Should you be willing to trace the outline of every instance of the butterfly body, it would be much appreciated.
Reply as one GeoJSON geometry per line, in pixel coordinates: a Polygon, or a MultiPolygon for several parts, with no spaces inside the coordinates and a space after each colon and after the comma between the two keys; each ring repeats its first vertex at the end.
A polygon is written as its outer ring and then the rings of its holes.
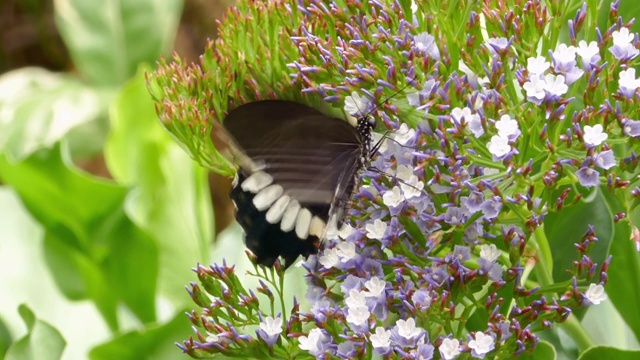
{"type": "Polygon", "coordinates": [[[230,195],[237,209],[236,219],[246,233],[245,243],[254,254],[260,264],[271,266],[278,257],[282,257],[287,267],[300,255],[306,257],[317,252],[328,228],[335,228],[343,222],[345,208],[356,184],[359,171],[366,165],[370,156],[370,135],[375,123],[371,118],[364,117],[358,120],[358,124],[355,128],[343,120],[325,115],[311,107],[293,102],[277,100],[268,100],[245,104],[230,112],[225,119],[224,127],[231,137],[229,144],[232,154],[240,166],[230,195]]]}

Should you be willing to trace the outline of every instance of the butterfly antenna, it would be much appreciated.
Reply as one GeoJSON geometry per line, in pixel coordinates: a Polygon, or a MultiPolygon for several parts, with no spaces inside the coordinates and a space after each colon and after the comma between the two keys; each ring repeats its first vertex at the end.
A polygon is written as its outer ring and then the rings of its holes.
{"type": "Polygon", "coordinates": [[[370,115],[375,111],[397,95],[403,91],[410,86],[412,86],[417,76],[414,76],[408,83],[396,92],[390,96],[388,97],[382,102],[377,105],[370,111],[366,114],[364,115],[365,117],[370,115]]]}

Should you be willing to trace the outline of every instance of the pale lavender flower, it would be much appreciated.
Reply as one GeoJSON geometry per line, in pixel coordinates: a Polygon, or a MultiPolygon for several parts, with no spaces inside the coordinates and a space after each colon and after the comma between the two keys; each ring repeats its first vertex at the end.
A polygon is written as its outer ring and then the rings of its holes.
{"type": "Polygon", "coordinates": [[[626,61],[630,60],[634,58],[639,54],[639,50],[634,47],[632,43],[634,40],[634,34],[630,33],[629,28],[624,27],[619,30],[612,32],[613,46],[608,49],[618,60],[622,61],[626,61]]]}
{"type": "Polygon", "coordinates": [[[308,351],[311,355],[316,356],[320,356],[326,351],[330,349],[332,338],[324,329],[315,328],[310,331],[308,336],[301,336],[298,338],[299,344],[300,349],[308,351]]]}
{"type": "Polygon", "coordinates": [[[471,350],[472,356],[478,358],[483,358],[486,354],[494,349],[495,345],[493,337],[482,332],[476,332],[474,340],[469,341],[468,345],[471,350]]]}
{"type": "Polygon", "coordinates": [[[271,348],[279,338],[282,331],[282,325],[283,321],[280,316],[276,317],[275,319],[267,315],[260,323],[259,328],[256,332],[259,338],[263,339],[271,348]]]}
{"type": "Polygon", "coordinates": [[[336,353],[340,358],[345,359],[352,359],[356,357],[357,353],[356,343],[355,345],[352,341],[347,341],[339,344],[338,344],[336,353]]]}
{"type": "Polygon", "coordinates": [[[575,172],[581,185],[588,187],[597,186],[600,184],[599,173],[594,169],[588,167],[584,167],[575,172]]]}
{"type": "Polygon", "coordinates": [[[427,290],[419,289],[412,295],[411,300],[413,304],[417,309],[422,310],[428,309],[431,305],[432,299],[430,294],[427,290]]]}
{"type": "Polygon", "coordinates": [[[484,220],[490,220],[495,218],[500,212],[503,206],[501,197],[497,196],[488,199],[482,204],[481,208],[483,215],[484,220]]]}
{"type": "Polygon", "coordinates": [[[607,150],[600,153],[594,154],[593,158],[595,165],[606,170],[610,169],[611,168],[616,165],[616,162],[614,154],[612,150],[607,150]]]}
{"type": "Polygon", "coordinates": [[[470,253],[471,249],[467,246],[455,245],[454,248],[453,257],[459,261],[462,262],[469,260],[470,260],[471,256],[470,253]]]}
{"type": "Polygon", "coordinates": [[[591,304],[595,305],[599,305],[599,304],[607,299],[607,296],[603,286],[598,284],[591,283],[585,293],[586,300],[591,304]]]}
{"type": "Polygon", "coordinates": [[[619,93],[625,97],[629,99],[633,98],[638,88],[640,88],[640,78],[635,78],[636,72],[634,68],[630,68],[619,73],[619,78],[618,82],[619,88],[619,93]]]}
{"type": "Polygon", "coordinates": [[[430,57],[435,60],[440,60],[440,53],[435,43],[435,38],[431,35],[426,32],[424,32],[414,36],[414,45],[417,50],[424,53],[430,57]]]}
{"type": "Polygon", "coordinates": [[[435,349],[431,344],[426,344],[422,343],[424,344],[419,344],[414,354],[414,358],[422,360],[429,360],[433,358],[433,354],[435,349]]]}
{"type": "Polygon", "coordinates": [[[597,146],[601,144],[608,138],[608,134],[603,131],[603,127],[601,124],[597,124],[592,127],[588,125],[585,125],[583,131],[583,139],[586,146],[590,148],[597,146]]]}
{"type": "Polygon", "coordinates": [[[640,136],[640,121],[628,119],[627,119],[623,121],[623,129],[625,134],[632,137],[636,137],[640,136]]]}
{"type": "Polygon", "coordinates": [[[439,351],[443,359],[450,360],[454,359],[461,353],[459,340],[454,339],[444,338],[439,348],[439,351]]]}
{"type": "Polygon", "coordinates": [[[469,195],[468,197],[461,199],[464,206],[468,209],[470,213],[475,213],[475,212],[480,210],[483,203],[485,199],[483,193],[479,191],[472,191],[469,195]]]}
{"type": "Polygon", "coordinates": [[[448,207],[444,215],[444,221],[449,224],[454,226],[462,224],[465,220],[465,216],[462,210],[458,207],[448,207]]]}
{"type": "Polygon", "coordinates": [[[500,38],[492,38],[488,39],[485,45],[494,55],[499,55],[503,53],[511,44],[511,42],[507,39],[502,37],[500,38]]]}
{"type": "Polygon", "coordinates": [[[434,79],[429,79],[424,82],[422,89],[416,93],[411,93],[407,94],[407,98],[409,105],[413,106],[419,109],[422,109],[422,102],[429,97],[434,89],[438,85],[434,79]]]}

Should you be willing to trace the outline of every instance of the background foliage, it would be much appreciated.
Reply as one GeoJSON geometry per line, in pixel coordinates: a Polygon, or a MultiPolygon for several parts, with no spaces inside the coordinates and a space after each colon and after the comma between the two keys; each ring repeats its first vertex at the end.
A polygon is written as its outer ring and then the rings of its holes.
{"type": "MultiPolygon", "coordinates": [[[[189,324],[183,313],[190,300],[183,288],[194,276],[189,270],[197,263],[225,257],[233,264],[243,258],[237,229],[216,241],[215,256],[210,255],[214,231],[206,170],[194,163],[160,126],[145,84],[145,75],[162,55],[170,55],[184,4],[179,0],[153,1],[149,0],[88,2],[79,0],[55,0],[52,7],[54,22],[36,23],[34,33],[42,52],[52,55],[47,66],[67,71],[56,72],[34,67],[13,68],[16,63],[9,46],[24,33],[3,31],[3,54],[0,81],[0,268],[0,353],[11,359],[75,359],[79,358],[106,359],[176,358],[180,352],[173,343],[190,335],[189,324]],[[51,50],[60,40],[45,34],[57,30],[70,57],[68,64],[59,50],[51,50]],[[103,157],[104,169],[97,171],[88,165],[103,157]]],[[[581,322],[598,344],[619,348],[637,348],[640,289],[638,257],[626,233],[611,235],[612,243],[627,244],[629,248],[611,247],[616,265],[610,269],[609,297],[617,304],[617,311],[609,304],[588,309],[581,322]],[[615,284],[614,279],[627,279],[615,284]]],[[[549,238],[562,239],[572,232],[578,221],[594,214],[613,214],[601,196],[580,208],[574,208],[573,217],[554,226],[549,238]]],[[[27,17],[35,18],[48,8],[43,1],[4,2],[6,9],[15,6],[27,17]]],[[[621,12],[627,18],[640,18],[640,10],[629,0],[622,2],[621,12]]],[[[584,359],[599,358],[612,352],[621,350],[596,348],[581,355],[584,359]]],[[[559,343],[564,340],[562,333],[552,338],[559,343]]],[[[213,12],[205,20],[213,25],[213,12]]],[[[4,29],[9,20],[3,11],[4,29]]],[[[542,349],[551,353],[553,349],[544,345],[542,349]]],[[[637,226],[637,214],[631,216],[637,226]]]]}

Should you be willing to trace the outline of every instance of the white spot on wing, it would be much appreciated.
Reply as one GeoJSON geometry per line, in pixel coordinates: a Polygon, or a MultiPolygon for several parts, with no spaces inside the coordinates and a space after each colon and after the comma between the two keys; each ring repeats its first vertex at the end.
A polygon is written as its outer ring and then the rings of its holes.
{"type": "Polygon", "coordinates": [[[303,240],[307,239],[310,230],[310,226],[312,215],[310,211],[306,208],[302,208],[299,212],[296,220],[296,224],[295,228],[296,234],[299,238],[303,240]]]}
{"type": "Polygon", "coordinates": [[[236,173],[233,180],[232,185],[233,188],[236,188],[238,184],[239,178],[237,173],[236,173]]]}
{"type": "Polygon", "coordinates": [[[275,184],[267,187],[261,190],[253,199],[253,203],[258,211],[263,211],[269,208],[283,193],[283,188],[279,185],[275,184]]]}
{"type": "Polygon", "coordinates": [[[241,189],[246,192],[257,193],[269,185],[273,182],[273,178],[268,174],[262,171],[258,171],[249,176],[241,185],[241,189]]]}
{"type": "Polygon", "coordinates": [[[324,221],[315,215],[311,220],[311,222],[309,228],[309,234],[313,236],[315,236],[321,239],[323,235],[326,225],[324,221]]]}
{"type": "Polygon", "coordinates": [[[289,232],[289,231],[293,230],[294,226],[295,226],[298,213],[300,210],[300,206],[299,202],[295,200],[291,200],[288,205],[285,211],[281,221],[281,230],[285,232],[289,232]]]}
{"type": "Polygon", "coordinates": [[[281,220],[288,205],[290,201],[290,196],[284,195],[279,198],[269,209],[266,214],[266,219],[270,224],[275,224],[281,220]]]}

